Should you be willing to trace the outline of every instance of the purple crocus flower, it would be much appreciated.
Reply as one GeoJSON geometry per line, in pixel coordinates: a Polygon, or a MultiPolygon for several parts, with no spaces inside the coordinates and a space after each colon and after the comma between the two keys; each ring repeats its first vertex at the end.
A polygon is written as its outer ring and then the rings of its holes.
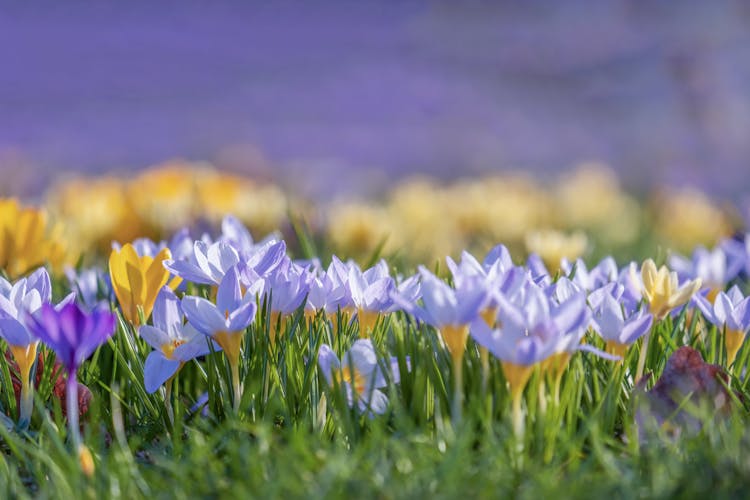
{"type": "Polygon", "coordinates": [[[590,321],[590,314],[583,294],[576,294],[558,305],[542,288],[531,282],[522,291],[509,299],[501,295],[498,298],[497,328],[490,328],[485,320],[475,320],[471,326],[471,336],[478,344],[486,348],[501,361],[502,369],[509,386],[513,405],[513,423],[515,435],[520,436],[524,433],[524,423],[521,405],[523,390],[537,365],[555,379],[554,400],[558,403],[562,375],[572,353],[581,350],[591,351],[601,356],[607,356],[590,346],[581,345],[580,341],[590,321]]]}
{"type": "Polygon", "coordinates": [[[353,306],[356,308],[360,331],[360,336],[364,337],[374,328],[378,315],[389,311],[393,303],[391,295],[395,287],[395,282],[389,273],[387,265],[383,259],[377,265],[363,272],[357,267],[352,266],[349,271],[347,282],[353,306]]]}
{"type": "Polygon", "coordinates": [[[226,215],[223,219],[221,225],[222,232],[219,239],[229,244],[241,255],[251,253],[255,245],[253,237],[245,225],[233,215],[226,215]]]}
{"type": "MultiPolygon", "coordinates": [[[[146,256],[155,257],[159,252],[165,248],[169,248],[173,260],[183,260],[187,259],[192,251],[192,241],[187,228],[183,228],[175,233],[169,242],[163,241],[157,242],[145,237],[136,239],[131,243],[138,256],[146,256]]],[[[113,242],[112,249],[119,251],[121,248],[120,242],[113,242]]]]}
{"type": "Polygon", "coordinates": [[[240,261],[237,251],[228,243],[221,241],[210,244],[202,240],[194,241],[193,252],[184,260],[169,259],[164,261],[164,267],[177,276],[184,280],[199,284],[218,285],[229,269],[236,266],[240,261]]]}
{"type": "Polygon", "coordinates": [[[557,303],[561,303],[576,295],[584,294],[584,289],[577,283],[569,279],[565,276],[562,276],[555,282],[545,288],[547,295],[557,303]]]}
{"type": "MultiPolygon", "coordinates": [[[[251,271],[256,275],[262,278],[268,276],[274,272],[279,268],[283,267],[285,262],[288,258],[286,254],[286,243],[282,240],[271,239],[260,243],[252,248],[250,252],[242,255],[245,268],[251,271]]],[[[305,267],[299,265],[297,267],[305,267]]]]}
{"type": "Polygon", "coordinates": [[[474,321],[471,326],[472,337],[479,344],[487,348],[500,360],[513,365],[530,366],[541,362],[556,354],[569,354],[582,349],[592,349],[579,343],[590,321],[590,314],[583,295],[578,294],[559,304],[551,300],[542,289],[532,284],[526,293],[517,296],[522,300],[512,302],[502,296],[498,297],[499,306],[497,315],[498,323],[501,327],[497,329],[490,328],[485,321],[474,321]]]}
{"type": "Polygon", "coordinates": [[[727,257],[728,274],[735,275],[740,273],[744,273],[746,277],[750,277],[750,233],[725,240],[720,245],[727,257]]]}
{"type": "Polygon", "coordinates": [[[0,335],[6,342],[18,366],[21,391],[19,418],[19,426],[25,426],[30,420],[33,409],[33,377],[31,371],[37,356],[38,339],[26,328],[26,315],[31,314],[40,309],[43,303],[49,303],[51,299],[51,282],[46,269],[40,268],[26,278],[19,279],[12,285],[8,282],[0,278],[0,335]]]}
{"type": "Polygon", "coordinates": [[[465,279],[454,289],[423,267],[419,267],[423,307],[394,292],[392,295],[394,302],[407,312],[438,330],[441,338],[452,359],[454,378],[454,395],[452,405],[452,417],[455,424],[461,421],[463,393],[463,358],[469,333],[469,324],[476,320],[487,306],[489,299],[487,288],[483,284],[482,278],[477,277],[465,279]]]}
{"type": "Polygon", "coordinates": [[[280,314],[285,315],[290,314],[297,310],[302,304],[309,291],[314,275],[305,268],[299,266],[288,260],[284,264],[277,269],[266,278],[264,288],[266,294],[270,301],[268,307],[272,314],[280,314]]]}
{"type": "Polygon", "coordinates": [[[542,286],[547,286],[552,283],[552,278],[542,258],[538,254],[531,252],[527,258],[526,267],[530,273],[533,282],[542,286]]]}
{"type": "Polygon", "coordinates": [[[618,356],[623,357],[628,347],[650,330],[653,322],[653,316],[636,308],[634,304],[622,299],[624,287],[616,283],[611,283],[590,294],[589,300],[593,314],[592,321],[592,327],[606,342],[608,352],[618,356]]]}
{"type": "Polygon", "coordinates": [[[90,309],[94,307],[104,300],[113,300],[114,296],[111,280],[109,273],[105,273],[101,268],[93,267],[94,268],[84,269],[77,271],[72,268],[66,268],[65,273],[71,289],[75,294],[76,300],[90,309]]]}
{"type": "Polygon", "coordinates": [[[201,333],[211,338],[222,347],[232,372],[234,391],[234,408],[239,409],[242,388],[239,376],[239,362],[241,346],[245,330],[254,320],[257,309],[255,301],[255,295],[252,291],[248,291],[243,295],[241,288],[237,265],[229,268],[219,284],[215,304],[201,297],[189,296],[184,296],[181,303],[182,309],[190,324],[201,333]]]}
{"type": "Polygon", "coordinates": [[[314,277],[311,281],[306,303],[305,308],[307,315],[314,316],[319,310],[323,310],[327,315],[335,315],[345,299],[348,297],[348,291],[346,287],[341,284],[335,286],[329,274],[324,272],[319,276],[314,277]]]}
{"type": "Polygon", "coordinates": [[[306,268],[297,265],[286,257],[284,263],[262,281],[269,314],[269,332],[271,343],[275,342],[277,330],[283,317],[291,314],[302,306],[309,291],[315,275],[306,268]]]}
{"type": "Polygon", "coordinates": [[[677,254],[670,255],[668,261],[669,267],[677,273],[680,282],[688,281],[700,278],[703,284],[703,290],[712,302],[717,293],[725,288],[726,284],[734,278],[740,270],[736,265],[731,267],[725,252],[720,246],[710,251],[703,247],[696,247],[690,259],[677,254]]]}
{"type": "MultiPolygon", "coordinates": [[[[184,323],[184,317],[180,301],[175,295],[170,288],[165,286],[159,293],[156,299],[152,315],[153,325],[142,325],[139,329],[139,334],[154,350],[147,357],[144,366],[144,384],[148,393],[153,393],[163,384],[172,378],[185,363],[197,357],[210,353],[209,340],[188,323],[184,323]]],[[[214,343],[214,350],[218,352],[222,348],[214,343]]]]}
{"type": "MultiPolygon", "coordinates": [[[[361,412],[369,411],[373,414],[380,414],[385,413],[388,403],[388,398],[380,389],[387,387],[387,381],[379,363],[374,347],[369,339],[358,339],[342,357],[343,363],[329,346],[324,344],[320,347],[318,355],[318,363],[329,386],[340,385],[345,391],[349,407],[356,405],[361,412]]],[[[397,359],[393,356],[390,361],[390,377],[393,383],[399,383],[400,377],[397,359]]]]}
{"type": "Polygon", "coordinates": [[[114,334],[115,317],[108,307],[102,304],[89,312],[74,302],[70,302],[57,309],[50,304],[43,304],[36,314],[27,316],[29,329],[33,334],[52,349],[69,374],[74,376],[80,366],[98,347],[109,339],[114,334]]]}
{"type": "Polygon", "coordinates": [[[461,259],[459,263],[454,262],[452,258],[446,257],[447,266],[451,271],[456,288],[463,288],[467,286],[483,286],[487,292],[489,299],[483,314],[491,314],[497,305],[493,295],[499,292],[507,294],[512,293],[523,283],[527,272],[521,268],[513,266],[508,253],[504,246],[500,245],[491,251],[482,265],[469,253],[465,251],[461,253],[461,259]],[[494,253],[498,254],[490,257],[494,253]],[[468,285],[463,284],[468,281],[468,285]]]}
{"type": "Polygon", "coordinates": [[[506,271],[514,267],[510,253],[505,245],[498,244],[488,252],[483,261],[483,266],[486,268],[497,265],[501,271],[506,271]]]}
{"type": "Polygon", "coordinates": [[[93,462],[90,451],[83,445],[79,428],[77,371],[83,362],[101,345],[113,335],[115,326],[115,316],[106,305],[102,305],[88,311],[72,301],[57,309],[50,304],[44,304],[36,314],[28,316],[30,331],[53,350],[67,372],[66,391],[66,403],[69,432],[81,466],[85,473],[89,474],[93,473],[93,462]]]}
{"type": "Polygon", "coordinates": [[[419,273],[421,280],[421,290],[423,307],[402,297],[397,293],[393,292],[392,297],[403,310],[439,330],[447,326],[457,326],[468,325],[477,318],[489,298],[487,291],[481,284],[478,279],[467,279],[463,281],[461,287],[453,288],[422,266],[419,266],[419,273]]]}
{"type": "Polygon", "coordinates": [[[724,329],[728,366],[733,363],[747,333],[750,329],[750,297],[745,297],[735,284],[728,292],[718,292],[713,305],[704,296],[694,296],[694,302],[709,321],[720,329],[724,329]]]}
{"type": "Polygon", "coordinates": [[[576,259],[575,263],[571,263],[565,257],[561,262],[561,269],[568,277],[575,271],[571,281],[581,289],[587,292],[597,289],[617,279],[619,272],[616,262],[611,256],[606,257],[590,270],[582,259],[576,259]]]}

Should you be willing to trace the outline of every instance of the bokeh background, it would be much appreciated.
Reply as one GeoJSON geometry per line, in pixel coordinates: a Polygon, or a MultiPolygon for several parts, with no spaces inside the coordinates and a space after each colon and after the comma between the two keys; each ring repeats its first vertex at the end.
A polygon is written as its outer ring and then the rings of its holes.
{"type": "MultiPolygon", "coordinates": [[[[119,225],[136,211],[145,222],[118,234],[102,232],[105,247],[110,237],[127,238],[165,225],[147,220],[156,213],[169,230],[185,221],[179,207],[211,206],[237,178],[217,180],[197,204],[183,199],[160,206],[143,186],[150,186],[163,198],[175,195],[186,175],[204,187],[206,179],[176,168],[161,176],[149,175],[154,164],[188,165],[199,170],[210,166],[273,188],[262,193],[256,207],[241,206],[252,228],[262,211],[287,212],[287,195],[316,205],[334,203],[332,211],[342,215],[352,243],[370,251],[383,234],[366,228],[391,225],[406,210],[416,213],[470,198],[477,205],[472,213],[457,216],[456,229],[442,236],[446,241],[472,240],[475,227],[502,217],[515,221],[515,228],[489,231],[485,239],[521,240],[529,228],[589,229],[592,214],[599,213],[602,228],[636,204],[658,207],[644,217],[664,226],[673,218],[690,218],[696,227],[714,227],[712,234],[682,241],[683,249],[697,242],[707,244],[741,226],[750,209],[750,3],[739,0],[512,2],[508,1],[278,2],[0,2],[0,194],[38,203],[51,199],[57,213],[72,220],[98,205],[111,221],[87,220],[84,225],[119,225]],[[78,176],[146,177],[131,190],[99,184],[92,190],[104,199],[142,197],[119,211],[95,203],[82,185],[55,187],[78,176]],[[438,182],[503,177],[483,186],[461,184],[435,194],[420,183],[403,183],[418,174],[438,182]],[[580,208],[558,210],[555,205],[585,198],[581,193],[594,193],[581,223],[570,223],[580,208]],[[364,206],[352,200],[388,198],[387,208],[364,206]],[[675,197],[654,201],[653,193],[676,193],[675,197]],[[585,175],[591,161],[604,168],[585,175]],[[704,210],[710,202],[723,216],[704,210]],[[509,201],[487,210],[501,196],[509,201]],[[634,196],[620,201],[621,190],[634,196]]],[[[427,248],[453,250],[456,243],[439,244],[432,226],[423,235],[427,248]]],[[[633,243],[640,228],[637,221],[624,229],[615,225],[610,232],[627,235],[633,243]]],[[[419,213],[402,233],[411,236],[425,225],[419,213]]],[[[256,225],[264,233],[280,222],[273,217],[256,225]]],[[[212,214],[233,208],[227,202],[212,214]]]]}
{"type": "Polygon", "coordinates": [[[556,2],[288,2],[1,2],[0,16],[0,154],[6,194],[38,192],[62,172],[95,172],[139,169],[174,157],[211,161],[223,167],[279,180],[314,195],[379,189],[388,182],[414,172],[451,177],[517,167],[538,172],[563,170],[583,160],[602,160],[616,169],[629,187],[644,188],[658,182],[694,183],[722,196],[738,196],[748,187],[750,148],[750,4],[739,0],[660,2],[611,0],[556,2]]]}

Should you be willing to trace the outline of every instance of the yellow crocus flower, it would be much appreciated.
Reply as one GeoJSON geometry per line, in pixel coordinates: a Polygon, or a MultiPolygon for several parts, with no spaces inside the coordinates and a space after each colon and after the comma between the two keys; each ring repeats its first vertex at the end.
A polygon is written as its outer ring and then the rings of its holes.
{"type": "Polygon", "coordinates": [[[642,264],[641,273],[643,284],[642,294],[649,304],[650,311],[657,320],[662,319],[673,309],[686,303],[700,289],[702,281],[698,279],[687,282],[682,287],[678,287],[678,278],[675,272],[670,272],[666,266],[662,266],[657,270],[655,263],[652,259],[648,259],[642,264]]]}
{"type": "Polygon", "coordinates": [[[34,208],[21,206],[16,199],[0,200],[0,268],[5,269],[10,278],[15,278],[24,274],[34,268],[49,263],[54,270],[60,270],[67,261],[68,255],[59,227],[54,227],[48,224],[47,216],[44,211],[34,208]]]}
{"type": "MultiPolygon", "coordinates": [[[[162,249],[155,257],[145,256],[139,256],[132,245],[128,243],[119,250],[113,250],[109,259],[109,268],[113,289],[126,319],[135,326],[140,325],[139,306],[143,312],[144,319],[148,319],[152,311],[158,293],[165,284],[169,281],[170,273],[163,265],[163,261],[171,258],[171,251],[167,248],[162,249]]],[[[181,280],[175,277],[168,285],[173,289],[178,286],[181,280]]]]}
{"type": "MultiPolygon", "coordinates": [[[[688,282],[679,287],[677,274],[663,265],[658,270],[652,259],[646,259],[641,268],[641,276],[643,284],[642,291],[643,296],[649,304],[650,311],[657,321],[663,319],[673,309],[687,303],[690,299],[700,288],[702,284],[701,279],[696,279],[688,282]]],[[[636,372],[636,382],[642,377],[645,366],[647,351],[651,332],[649,331],[644,337],[636,372]]]]}

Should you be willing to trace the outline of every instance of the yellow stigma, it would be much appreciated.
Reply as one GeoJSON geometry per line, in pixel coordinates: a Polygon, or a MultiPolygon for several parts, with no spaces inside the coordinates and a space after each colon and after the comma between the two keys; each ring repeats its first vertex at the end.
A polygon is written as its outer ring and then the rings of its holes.
{"type": "Polygon", "coordinates": [[[180,339],[176,339],[161,346],[161,349],[167,359],[173,359],[173,355],[176,348],[185,343],[185,340],[180,339]]]}
{"type": "Polygon", "coordinates": [[[362,373],[355,367],[347,366],[334,372],[334,376],[340,383],[349,383],[360,396],[364,394],[366,387],[366,379],[362,373]]]}

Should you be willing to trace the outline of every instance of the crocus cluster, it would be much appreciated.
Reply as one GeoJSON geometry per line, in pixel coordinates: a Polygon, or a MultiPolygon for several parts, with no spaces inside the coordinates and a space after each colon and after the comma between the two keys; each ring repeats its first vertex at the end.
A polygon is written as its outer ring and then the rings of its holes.
{"type": "Polygon", "coordinates": [[[367,268],[334,256],[326,268],[317,260],[294,260],[287,252],[286,243],[274,234],[257,243],[238,219],[227,217],[217,238],[205,234],[195,241],[182,229],[167,243],[142,239],[112,247],[108,273],[96,268],[66,271],[72,293],[55,305],[50,277],[44,268],[11,282],[0,279],[0,332],[17,364],[21,386],[20,423],[28,426],[33,408],[33,372],[40,342],[53,351],[67,371],[69,432],[84,469],[93,463],[80,437],[75,394],[77,372],[88,357],[113,334],[118,314],[123,332],[136,345],[151,347],[143,366],[145,392],[164,394],[172,420],[172,383],[187,363],[201,363],[208,355],[225,361],[234,412],[246,410],[250,399],[244,393],[250,375],[248,349],[264,349],[264,355],[277,356],[301,335],[314,331],[325,335],[306,362],[315,370],[316,365],[328,390],[342,389],[347,405],[370,417],[389,411],[388,392],[407,375],[403,369],[422,369],[409,361],[388,355],[388,330],[394,318],[416,332],[426,332],[434,361],[449,361],[445,376],[453,382],[452,421],[459,424],[464,406],[464,371],[468,353],[480,352],[483,392],[488,389],[494,361],[512,403],[513,427],[518,436],[524,435],[524,395],[531,380],[538,380],[540,406],[560,403],[559,395],[572,358],[598,356],[634,380],[642,377],[651,331],[688,306],[722,333],[729,366],[736,361],[750,326],[750,300],[737,285],[750,271],[750,238],[727,240],[713,250],[697,249],[692,257],[669,256],[670,268],[648,260],[619,267],[610,256],[589,269],[583,260],[548,259],[532,255],[525,265],[515,265],[507,248],[499,244],[480,259],[465,251],[457,261],[447,257],[445,275],[420,266],[413,275],[397,275],[384,259],[367,268]]]}

